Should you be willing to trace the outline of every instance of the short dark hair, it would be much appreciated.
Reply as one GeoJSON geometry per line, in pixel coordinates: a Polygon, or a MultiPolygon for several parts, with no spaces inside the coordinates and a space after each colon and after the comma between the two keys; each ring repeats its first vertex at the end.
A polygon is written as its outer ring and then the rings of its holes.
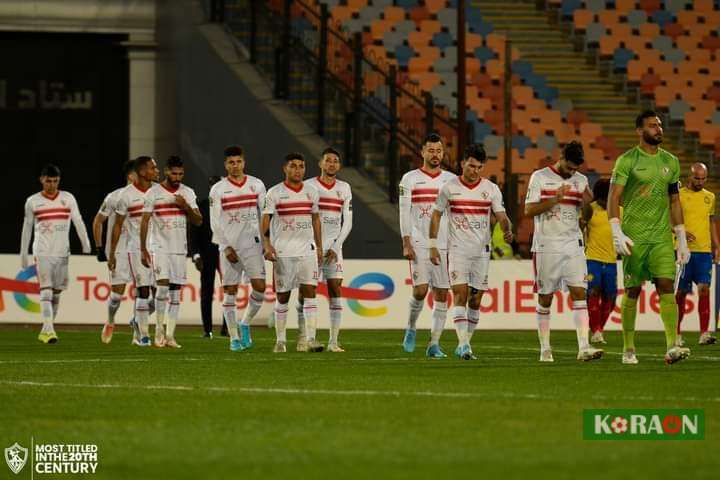
{"type": "Polygon", "coordinates": [[[123,164],[122,171],[124,178],[126,179],[130,173],[135,171],[135,160],[131,159],[129,159],[123,164]]]}
{"type": "Polygon", "coordinates": [[[134,168],[136,173],[139,173],[142,167],[151,161],[152,161],[152,157],[148,156],[140,156],[135,159],[134,164],[134,168]]]}
{"type": "Polygon", "coordinates": [[[60,177],[61,173],[59,167],[53,164],[47,164],[42,167],[40,175],[42,176],[49,177],[60,177]]]}
{"type": "Polygon", "coordinates": [[[244,156],[244,151],[242,147],[238,145],[230,145],[224,148],[224,157],[227,158],[233,156],[244,156]]]}
{"type": "Polygon", "coordinates": [[[178,167],[183,168],[184,166],[183,160],[178,156],[176,155],[172,155],[170,156],[169,156],[166,164],[166,168],[170,169],[171,168],[176,168],[178,167]]]}
{"type": "Polygon", "coordinates": [[[478,143],[474,143],[469,145],[465,147],[463,159],[466,160],[472,157],[482,163],[485,163],[487,159],[485,150],[483,145],[478,143]]]}
{"type": "Polygon", "coordinates": [[[340,160],[341,156],[340,153],[335,149],[331,147],[327,147],[322,151],[321,158],[328,154],[331,154],[336,155],[340,160]]]}
{"type": "Polygon", "coordinates": [[[642,128],[644,124],[645,119],[649,118],[658,117],[658,115],[655,111],[651,110],[646,110],[642,112],[636,117],[636,119],[635,124],[636,128],[642,128]]]}
{"type": "Polygon", "coordinates": [[[284,163],[286,164],[291,161],[294,160],[300,160],[304,162],[305,162],[305,158],[304,157],[301,153],[295,152],[291,152],[286,155],[284,159],[284,163]]]}
{"type": "Polygon", "coordinates": [[[593,187],[593,196],[595,200],[603,200],[607,201],[609,193],[610,184],[610,180],[605,178],[601,178],[596,181],[593,187]]]}
{"type": "Polygon", "coordinates": [[[563,157],[568,161],[576,165],[580,165],[584,163],[584,152],[583,147],[581,143],[577,141],[572,141],[566,144],[563,150],[563,157]]]}
{"type": "Polygon", "coordinates": [[[442,142],[442,138],[441,137],[438,133],[433,132],[428,134],[425,138],[423,142],[423,146],[428,143],[433,143],[442,142]]]}

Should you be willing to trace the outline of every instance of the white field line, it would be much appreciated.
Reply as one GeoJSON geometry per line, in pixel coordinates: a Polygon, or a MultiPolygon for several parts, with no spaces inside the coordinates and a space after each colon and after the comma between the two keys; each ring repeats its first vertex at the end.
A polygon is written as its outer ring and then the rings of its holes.
{"type": "MultiPolygon", "coordinates": [[[[75,384],[71,383],[0,380],[0,384],[23,387],[68,388],[150,390],[207,392],[234,393],[254,394],[322,396],[395,397],[463,398],[472,399],[507,399],[562,401],[561,397],[538,394],[527,394],[495,391],[489,392],[436,392],[430,391],[354,390],[301,389],[291,388],[229,387],[200,387],[184,385],[132,385],[110,384],[75,384]]],[[[649,396],[623,396],[613,397],[601,395],[590,396],[590,400],[623,401],[652,401],[675,402],[679,401],[720,403],[720,397],[709,398],[683,397],[660,398],[649,396]]]]}

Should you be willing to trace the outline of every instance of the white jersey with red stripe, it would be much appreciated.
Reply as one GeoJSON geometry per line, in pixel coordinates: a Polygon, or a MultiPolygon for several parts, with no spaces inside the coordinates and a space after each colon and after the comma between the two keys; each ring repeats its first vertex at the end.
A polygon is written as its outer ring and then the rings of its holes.
{"type": "MultiPolygon", "coordinates": [[[[433,175],[420,168],[408,172],[403,175],[399,187],[400,230],[403,237],[409,236],[415,247],[429,248],[429,229],[432,211],[440,189],[445,183],[455,178],[455,174],[442,170],[433,175]]],[[[448,219],[443,215],[438,233],[437,244],[439,249],[447,249],[447,231],[448,219]]]]}
{"type": "Polygon", "coordinates": [[[489,252],[488,246],[491,238],[490,221],[490,212],[499,213],[505,211],[501,192],[497,185],[490,180],[482,178],[473,184],[466,183],[462,177],[458,176],[443,185],[440,190],[434,208],[449,218],[448,235],[448,249],[455,253],[465,253],[469,255],[478,255],[485,252],[489,252]]]}
{"type": "Polygon", "coordinates": [[[161,183],[152,186],[145,195],[143,213],[152,213],[153,245],[153,252],[157,254],[187,254],[187,214],[176,202],[176,195],[182,196],[192,210],[198,210],[196,193],[189,187],[181,183],[175,190],[168,187],[161,183]]]}
{"type": "Polygon", "coordinates": [[[559,203],[549,210],[534,217],[534,227],[532,252],[562,253],[571,253],[577,250],[584,250],[582,233],[579,224],[584,193],[588,188],[588,182],[587,177],[577,171],[570,178],[564,178],[554,167],[550,166],[536,171],[531,175],[526,198],[526,203],[537,203],[555,197],[558,189],[566,184],[571,187],[559,203]]]}
{"type": "Polygon", "coordinates": [[[352,195],[350,185],[346,182],[336,179],[330,184],[326,184],[317,176],[304,182],[317,190],[319,195],[319,211],[321,223],[323,248],[326,251],[331,249],[339,254],[352,226],[352,195]]]}
{"type": "Polygon", "coordinates": [[[27,198],[25,205],[25,217],[21,245],[21,254],[26,255],[30,240],[30,234],[33,233],[32,254],[36,256],[47,256],[64,257],[70,254],[69,236],[70,222],[72,221],[82,245],[84,252],[89,252],[91,248],[89,239],[75,198],[71,193],[64,191],[59,191],[52,197],[48,197],[41,191],[27,198]]]}
{"type": "Polygon", "coordinates": [[[213,235],[212,242],[218,245],[221,252],[229,246],[239,252],[252,246],[261,244],[259,228],[260,213],[267,192],[264,183],[258,178],[248,175],[244,175],[243,180],[239,182],[227,177],[223,178],[212,187],[209,194],[210,212],[210,222],[213,235]]]}
{"type": "MultiPolygon", "coordinates": [[[[136,184],[130,184],[122,189],[117,198],[117,203],[115,211],[116,215],[125,217],[123,224],[127,232],[126,250],[130,253],[138,253],[141,251],[140,242],[140,227],[146,194],[152,186],[145,190],[141,190],[136,184]]],[[[148,240],[148,244],[152,245],[152,241],[148,240]]],[[[152,232],[152,225],[150,229],[152,232]]]]}
{"type": "Polygon", "coordinates": [[[316,249],[312,224],[312,214],[319,213],[319,192],[314,188],[304,181],[297,189],[284,182],[274,186],[268,190],[262,213],[272,215],[270,226],[270,241],[278,257],[301,257],[314,254],[316,249]]]}
{"type": "MultiPolygon", "coordinates": [[[[116,216],[115,212],[120,192],[124,189],[124,186],[113,191],[106,196],[98,212],[101,215],[107,218],[105,249],[106,256],[110,256],[110,248],[112,233],[115,222],[116,216]]],[[[123,225],[116,249],[116,253],[125,254],[127,251],[127,226],[123,225]]]]}

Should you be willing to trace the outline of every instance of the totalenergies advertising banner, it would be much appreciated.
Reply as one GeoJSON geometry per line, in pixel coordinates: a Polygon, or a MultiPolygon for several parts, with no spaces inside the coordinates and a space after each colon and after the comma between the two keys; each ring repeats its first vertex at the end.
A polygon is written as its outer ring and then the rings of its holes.
{"type": "MultiPolygon", "coordinates": [[[[406,327],[408,304],[412,289],[408,262],[404,260],[346,260],[344,264],[343,303],[343,329],[400,329],[406,327]]],[[[491,261],[490,268],[490,289],[483,298],[479,329],[521,329],[532,330],[536,328],[532,265],[530,260],[491,261]]],[[[59,313],[56,322],[62,324],[102,324],[107,316],[107,300],[110,293],[107,264],[98,262],[92,256],[71,256],[68,289],[62,294],[59,313]]],[[[35,265],[21,270],[19,255],[0,255],[0,323],[41,323],[38,287],[35,265]]],[[[188,258],[188,284],[183,288],[179,324],[200,326],[200,275],[188,258]]],[[[659,299],[651,284],[647,284],[638,302],[637,330],[662,330],[662,323],[659,317],[659,299]]],[[[574,329],[569,296],[565,291],[555,295],[552,307],[551,326],[555,329],[574,329]]],[[[275,296],[270,286],[272,278],[272,265],[268,263],[268,287],[265,298],[265,303],[253,323],[266,324],[271,313],[275,296]]],[[[134,289],[130,285],[115,320],[120,324],[127,323],[132,315],[134,289]]],[[[684,331],[698,330],[697,309],[697,296],[688,295],[687,305],[690,309],[683,322],[684,331]]],[[[321,282],[318,289],[319,305],[319,327],[327,328],[329,324],[326,286],[321,282]]],[[[619,305],[623,294],[621,268],[619,263],[618,283],[619,287],[617,306],[606,326],[606,330],[620,330],[619,305]]],[[[220,301],[222,291],[218,277],[214,288],[213,319],[216,325],[222,321],[220,301]]],[[[432,301],[428,295],[427,303],[418,322],[418,328],[429,328],[432,301]]],[[[237,302],[239,310],[246,308],[250,286],[240,286],[237,302]]],[[[294,307],[296,296],[294,292],[288,326],[295,326],[294,307]]],[[[446,328],[453,328],[449,320],[446,328]]]]}

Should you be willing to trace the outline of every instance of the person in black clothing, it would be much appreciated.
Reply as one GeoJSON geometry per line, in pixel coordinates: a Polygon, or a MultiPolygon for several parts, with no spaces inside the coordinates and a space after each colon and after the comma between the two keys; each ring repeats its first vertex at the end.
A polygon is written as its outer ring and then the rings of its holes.
{"type": "MultiPolygon", "coordinates": [[[[193,230],[191,241],[192,260],[201,275],[201,314],[205,338],[212,338],[212,306],[215,282],[215,276],[218,266],[218,246],[211,241],[212,233],[209,220],[193,230]]],[[[203,218],[210,218],[209,209],[209,198],[204,198],[197,203],[203,218]]],[[[211,187],[220,180],[220,176],[210,176],[208,185],[211,187]]],[[[227,337],[227,328],[224,321],[221,334],[227,337]]]]}

